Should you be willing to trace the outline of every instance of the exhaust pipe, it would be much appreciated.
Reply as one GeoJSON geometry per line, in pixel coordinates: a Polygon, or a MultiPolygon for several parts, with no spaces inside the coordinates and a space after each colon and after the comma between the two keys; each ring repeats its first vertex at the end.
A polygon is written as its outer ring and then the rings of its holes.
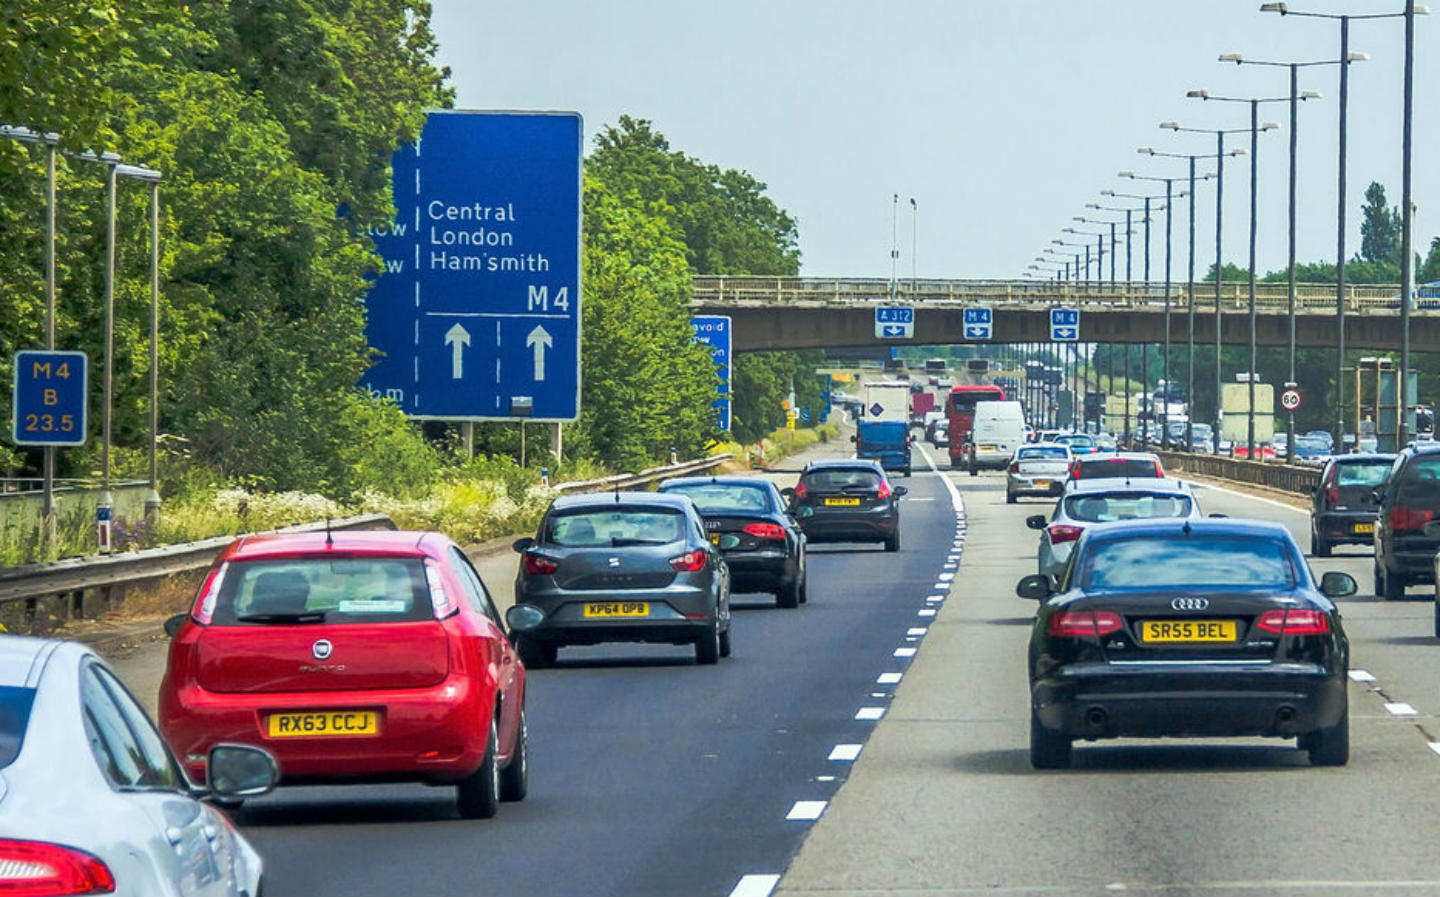
{"type": "Polygon", "coordinates": [[[1104,731],[1108,722],[1108,716],[1105,710],[1100,707],[1091,707],[1086,711],[1085,720],[1087,727],[1093,731],[1104,731]]]}
{"type": "Polygon", "coordinates": [[[1296,710],[1290,706],[1281,706],[1276,713],[1276,724],[1278,728],[1283,728],[1288,726],[1295,720],[1296,714],[1296,710]]]}

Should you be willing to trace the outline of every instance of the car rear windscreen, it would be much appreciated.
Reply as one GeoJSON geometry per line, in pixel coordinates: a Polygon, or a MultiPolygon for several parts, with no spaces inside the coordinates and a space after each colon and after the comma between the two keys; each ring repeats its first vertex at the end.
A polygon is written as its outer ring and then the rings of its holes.
{"type": "Polygon", "coordinates": [[[1106,458],[1080,462],[1077,478],[1105,478],[1120,477],[1143,478],[1157,478],[1159,474],[1155,461],[1147,459],[1106,458]]]}
{"type": "Polygon", "coordinates": [[[679,510],[660,508],[619,508],[590,509],[549,517],[543,529],[541,542],[564,547],[618,547],[626,545],[666,544],[683,539],[685,517],[679,510]]]}
{"type": "Polygon", "coordinates": [[[749,485],[714,483],[703,483],[664,487],[663,492],[688,496],[702,514],[747,513],[767,513],[772,509],[767,487],[749,485]]]}
{"type": "Polygon", "coordinates": [[[418,558],[329,557],[241,561],[228,564],[212,621],[214,625],[407,622],[434,619],[423,561],[418,558]]]}
{"type": "Polygon", "coordinates": [[[1350,463],[1337,465],[1336,486],[1361,486],[1378,487],[1384,483],[1392,467],[1391,462],[1380,462],[1376,463],[1350,463]]]}
{"type": "Polygon", "coordinates": [[[1059,436],[1054,441],[1073,447],[1088,448],[1097,445],[1093,437],[1082,435],[1074,436],[1059,436]]]}
{"type": "Polygon", "coordinates": [[[1440,505],[1440,455],[1417,456],[1404,470],[1398,485],[1398,498],[1401,502],[1425,505],[1440,505]]]}
{"type": "Polygon", "coordinates": [[[7,767],[17,758],[22,745],[35,695],[35,689],[9,686],[0,687],[0,769],[7,767]]]}
{"type": "Polygon", "coordinates": [[[872,469],[864,468],[834,468],[808,471],[803,475],[802,480],[807,489],[823,491],[864,490],[878,490],[882,478],[872,469]]]}
{"type": "Polygon", "coordinates": [[[1191,513],[1192,500],[1185,495],[1124,492],[1111,493],[1071,495],[1065,499],[1065,515],[1074,520],[1091,523],[1102,523],[1133,519],[1185,517],[1191,513]]]}
{"type": "Polygon", "coordinates": [[[1233,536],[1163,536],[1148,533],[1132,538],[1106,539],[1089,543],[1084,557],[1077,560],[1081,587],[1086,590],[1123,589],[1151,589],[1156,590],[1221,588],[1292,589],[1295,581],[1290,552],[1286,545],[1274,539],[1233,536]]]}
{"type": "Polygon", "coordinates": [[[1019,449],[1018,460],[1058,460],[1063,461],[1069,459],[1069,453],[1067,449],[1062,447],[1035,447],[1019,449]]]}

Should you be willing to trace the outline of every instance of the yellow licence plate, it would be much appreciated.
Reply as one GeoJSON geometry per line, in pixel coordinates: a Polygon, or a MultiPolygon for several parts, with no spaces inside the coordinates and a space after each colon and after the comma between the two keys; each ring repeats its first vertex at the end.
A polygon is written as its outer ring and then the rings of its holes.
{"type": "Polygon", "coordinates": [[[583,614],[585,618],[637,617],[645,617],[649,614],[647,602],[604,602],[602,603],[588,603],[584,605],[583,614]]]}
{"type": "Polygon", "coordinates": [[[709,539],[713,545],[718,547],[720,542],[720,534],[716,533],[709,534],[709,539]]]}
{"type": "Polygon", "coordinates": [[[1146,643],[1167,642],[1234,642],[1237,638],[1237,622],[1232,620],[1159,620],[1142,622],[1141,638],[1146,643]]]}
{"type": "Polygon", "coordinates": [[[269,715],[267,720],[268,736],[273,737],[314,737],[378,735],[378,714],[373,711],[345,710],[333,710],[322,712],[290,713],[275,713],[269,715]]]}
{"type": "Polygon", "coordinates": [[[857,498],[828,498],[824,500],[826,506],[859,506],[861,500],[857,498]]]}
{"type": "Polygon", "coordinates": [[[1374,523],[1358,523],[1354,525],[1354,532],[1358,534],[1362,533],[1367,534],[1372,534],[1374,531],[1374,523]]]}
{"type": "Polygon", "coordinates": [[[1036,488],[1047,488],[1051,486],[1051,481],[1047,480],[1037,480],[1033,482],[1036,488]]]}
{"type": "Polygon", "coordinates": [[[992,444],[982,444],[978,447],[980,451],[996,451],[996,446],[992,444]]]}

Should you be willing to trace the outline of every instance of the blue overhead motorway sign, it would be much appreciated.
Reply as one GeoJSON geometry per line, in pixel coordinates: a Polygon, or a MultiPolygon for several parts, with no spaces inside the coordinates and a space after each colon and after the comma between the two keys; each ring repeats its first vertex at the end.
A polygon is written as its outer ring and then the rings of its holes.
{"type": "Polygon", "coordinates": [[[914,339],[914,307],[892,307],[880,306],[875,309],[875,337],[882,339],[914,339]]]}
{"type": "Polygon", "coordinates": [[[86,441],[88,396],[87,391],[88,370],[86,353],[78,351],[55,351],[23,350],[15,353],[14,366],[12,442],[17,445],[80,446],[86,441]]]}
{"type": "Polygon", "coordinates": [[[1055,341],[1079,341],[1079,329],[1080,313],[1078,309],[1058,308],[1051,308],[1050,313],[1050,340],[1055,341]]]}
{"type": "Polygon", "coordinates": [[[695,316],[690,320],[695,331],[695,341],[707,344],[710,348],[720,382],[717,387],[717,398],[713,405],[717,411],[717,420],[719,429],[727,431],[731,430],[731,409],[730,386],[732,376],[732,330],[730,316],[695,316]]]}
{"type": "Polygon", "coordinates": [[[993,313],[990,307],[966,307],[963,313],[963,326],[966,339],[981,340],[988,340],[992,338],[993,330],[993,313]]]}
{"type": "Polygon", "coordinates": [[[567,421],[578,417],[580,385],[580,253],[582,121],[576,113],[471,112],[445,110],[430,112],[420,140],[393,156],[395,221],[369,230],[385,263],[367,298],[367,340],[381,354],[361,382],[374,394],[392,399],[414,418],[567,421]]]}

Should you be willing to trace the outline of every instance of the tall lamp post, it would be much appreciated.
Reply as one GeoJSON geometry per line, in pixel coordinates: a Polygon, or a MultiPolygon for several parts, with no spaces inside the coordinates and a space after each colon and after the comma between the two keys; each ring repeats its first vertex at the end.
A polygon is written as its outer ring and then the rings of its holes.
{"type": "Polygon", "coordinates": [[[909,203],[912,210],[912,268],[911,289],[912,295],[917,289],[917,263],[918,207],[916,199],[911,196],[909,203]]]}
{"type": "MultiPolygon", "coordinates": [[[[1249,395],[1248,403],[1247,458],[1255,460],[1255,382],[1258,353],[1255,330],[1257,323],[1256,292],[1256,240],[1258,220],[1258,137],[1261,132],[1278,128],[1278,124],[1268,121],[1262,126],[1257,119],[1260,104],[1270,102],[1288,102],[1289,97],[1246,98],[1211,96],[1205,89],[1187,91],[1187,97],[1209,101],[1246,103],[1250,106],[1251,120],[1248,130],[1251,136],[1250,163],[1250,204],[1248,301],[1250,340],[1250,355],[1247,378],[1249,395]]],[[[1217,283],[1220,272],[1217,265],[1217,283]]]]}

